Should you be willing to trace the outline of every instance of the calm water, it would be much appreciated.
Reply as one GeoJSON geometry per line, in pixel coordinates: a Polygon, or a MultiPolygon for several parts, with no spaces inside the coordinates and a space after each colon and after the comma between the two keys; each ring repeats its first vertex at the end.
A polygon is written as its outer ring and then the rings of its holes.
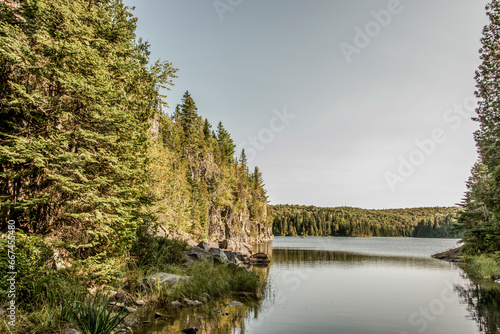
{"type": "Polygon", "coordinates": [[[278,237],[271,244],[261,245],[255,250],[267,252],[273,261],[268,269],[260,269],[260,274],[267,276],[267,289],[260,300],[231,298],[244,302],[245,306],[227,307],[228,315],[214,314],[214,308],[224,307],[223,304],[192,310],[182,310],[175,314],[170,314],[167,322],[153,322],[140,333],[174,333],[185,327],[198,327],[201,333],[272,333],[407,334],[412,333],[447,334],[500,333],[500,321],[499,314],[500,294],[494,284],[479,287],[468,280],[460,269],[448,263],[430,258],[431,254],[456,247],[457,240],[447,239],[375,238],[304,238],[278,237]]]}

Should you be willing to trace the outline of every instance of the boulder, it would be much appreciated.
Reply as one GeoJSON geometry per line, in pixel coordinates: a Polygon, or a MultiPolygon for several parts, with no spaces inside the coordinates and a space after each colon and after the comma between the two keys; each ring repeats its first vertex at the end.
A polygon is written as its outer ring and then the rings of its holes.
{"type": "Polygon", "coordinates": [[[118,291],[112,295],[111,296],[108,301],[111,303],[111,302],[120,303],[126,303],[129,299],[126,294],[122,291],[118,291]]]}
{"type": "Polygon", "coordinates": [[[190,258],[198,260],[205,260],[209,262],[213,263],[214,259],[214,255],[210,252],[203,249],[199,247],[192,247],[187,251],[182,252],[189,258],[190,258]]]}
{"type": "Polygon", "coordinates": [[[174,301],[170,303],[171,307],[175,308],[179,308],[183,305],[178,301],[174,301]]]}
{"type": "Polygon", "coordinates": [[[202,304],[203,303],[197,300],[190,300],[186,298],[185,300],[184,298],[184,303],[189,307],[196,307],[202,304]]]}
{"type": "Polygon", "coordinates": [[[244,242],[237,241],[229,239],[226,239],[219,242],[219,247],[226,250],[240,253],[243,255],[251,255],[252,251],[252,247],[251,245],[244,242]]]}
{"type": "Polygon", "coordinates": [[[181,282],[181,283],[191,279],[191,277],[172,274],[166,273],[157,273],[157,274],[150,276],[146,277],[145,279],[147,283],[151,286],[172,286],[177,284],[181,282]]]}
{"type": "Polygon", "coordinates": [[[241,262],[242,253],[238,252],[230,251],[224,251],[224,252],[226,256],[230,262],[235,263],[238,261],[241,262]]]}
{"type": "Polygon", "coordinates": [[[209,253],[213,255],[214,259],[215,259],[222,263],[228,263],[229,261],[226,255],[222,249],[218,248],[210,248],[209,251],[209,253]]]}
{"type": "Polygon", "coordinates": [[[256,254],[251,255],[249,259],[251,264],[254,265],[260,265],[267,266],[270,262],[270,260],[267,254],[263,253],[256,253],[256,254]]]}
{"type": "Polygon", "coordinates": [[[81,332],[76,329],[72,328],[67,328],[63,330],[62,330],[61,334],[81,334],[81,332]]]}
{"type": "Polygon", "coordinates": [[[209,244],[205,241],[201,241],[197,246],[197,247],[202,249],[206,251],[207,251],[211,248],[209,244]]]}

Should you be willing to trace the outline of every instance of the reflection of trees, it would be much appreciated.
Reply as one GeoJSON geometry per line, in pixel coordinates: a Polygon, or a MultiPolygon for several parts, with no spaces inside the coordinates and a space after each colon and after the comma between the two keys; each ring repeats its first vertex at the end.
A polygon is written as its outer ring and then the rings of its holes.
{"type": "Polygon", "coordinates": [[[293,265],[298,264],[307,264],[307,266],[326,265],[330,265],[334,266],[339,264],[351,266],[358,266],[370,264],[390,265],[392,266],[436,268],[448,268],[451,264],[429,258],[424,258],[401,256],[390,256],[370,255],[357,253],[333,251],[317,250],[289,249],[283,248],[284,249],[274,248],[273,251],[272,263],[279,264],[293,265]]]}
{"type": "Polygon", "coordinates": [[[467,308],[470,314],[471,318],[477,322],[480,332],[486,334],[500,334],[500,290],[493,285],[496,283],[488,283],[481,285],[471,282],[465,287],[457,286],[456,290],[463,302],[467,304],[467,308]]]}
{"type": "Polygon", "coordinates": [[[199,329],[198,334],[233,334],[236,328],[241,328],[241,333],[245,333],[245,320],[254,317],[259,314],[262,303],[262,298],[248,298],[234,297],[215,303],[210,303],[198,308],[185,308],[174,310],[168,312],[164,310],[145,310],[144,316],[140,317],[140,321],[149,321],[150,323],[146,325],[142,325],[138,328],[134,329],[134,333],[145,334],[157,334],[180,333],[182,329],[194,327],[199,329]],[[232,300],[238,300],[244,303],[244,306],[227,307],[226,305],[232,300]],[[158,320],[153,317],[156,311],[166,315],[166,319],[158,320]],[[219,310],[226,309],[223,311],[219,310]]]}

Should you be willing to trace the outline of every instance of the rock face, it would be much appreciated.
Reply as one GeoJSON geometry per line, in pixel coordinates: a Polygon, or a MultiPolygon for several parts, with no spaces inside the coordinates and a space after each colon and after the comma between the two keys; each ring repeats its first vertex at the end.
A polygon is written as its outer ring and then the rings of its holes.
{"type": "Polygon", "coordinates": [[[185,262],[189,264],[199,260],[203,260],[212,263],[218,263],[229,264],[234,266],[247,268],[251,265],[267,267],[270,262],[269,257],[264,253],[257,253],[250,256],[239,252],[229,251],[218,248],[210,248],[208,251],[199,247],[193,247],[188,250],[183,252],[185,257],[185,262]]]}
{"type": "Polygon", "coordinates": [[[239,215],[234,215],[229,208],[224,213],[212,207],[209,213],[209,225],[208,234],[210,239],[215,240],[219,243],[219,247],[229,250],[245,253],[244,247],[251,252],[251,244],[267,242],[273,240],[272,227],[268,227],[261,223],[252,221],[251,222],[248,213],[243,213],[239,215]]]}
{"type": "Polygon", "coordinates": [[[205,256],[201,251],[207,251],[212,248],[219,248],[230,251],[237,252],[250,256],[252,253],[252,245],[256,243],[261,243],[273,240],[272,227],[267,227],[260,223],[256,222],[250,221],[248,215],[243,214],[236,216],[229,213],[224,215],[214,209],[211,209],[208,231],[208,240],[204,240],[198,243],[193,237],[186,233],[181,231],[169,231],[162,226],[159,226],[155,234],[157,236],[184,241],[191,247],[192,255],[200,259],[205,256]]]}

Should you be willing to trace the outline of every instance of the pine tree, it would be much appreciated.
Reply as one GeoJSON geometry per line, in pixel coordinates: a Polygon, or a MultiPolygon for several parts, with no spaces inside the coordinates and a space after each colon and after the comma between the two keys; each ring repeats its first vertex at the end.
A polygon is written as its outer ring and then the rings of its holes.
{"type": "Polygon", "coordinates": [[[235,152],[235,146],[233,141],[228,131],[223,127],[222,122],[219,122],[218,126],[217,127],[217,139],[223,160],[228,160],[226,161],[230,162],[234,160],[233,156],[235,152]]]}
{"type": "Polygon", "coordinates": [[[183,129],[186,137],[186,141],[192,144],[198,144],[200,137],[201,118],[198,114],[198,110],[195,103],[193,99],[188,91],[186,91],[183,97],[182,104],[180,108],[180,122],[183,129]]]}
{"type": "Polygon", "coordinates": [[[148,176],[146,170],[151,121],[162,106],[159,88],[169,84],[175,70],[170,63],[158,63],[148,67],[148,45],[135,39],[136,20],[120,1],[93,1],[33,0],[4,2],[0,4],[0,84],[0,190],[2,219],[17,219],[30,231],[58,236],[77,248],[82,257],[100,254],[119,254],[128,247],[135,234],[135,229],[142,220],[141,207],[148,199],[145,187],[148,176]]]}
{"type": "Polygon", "coordinates": [[[479,155],[479,162],[473,169],[471,178],[468,183],[468,191],[462,204],[465,208],[459,219],[460,226],[465,229],[466,249],[473,253],[495,251],[500,249],[500,119],[500,55],[498,48],[500,37],[500,1],[494,0],[486,7],[490,22],[483,30],[482,45],[480,56],[482,63],[476,73],[477,90],[476,95],[479,99],[479,104],[476,110],[477,116],[475,120],[479,122],[480,129],[474,135],[479,155]]]}

